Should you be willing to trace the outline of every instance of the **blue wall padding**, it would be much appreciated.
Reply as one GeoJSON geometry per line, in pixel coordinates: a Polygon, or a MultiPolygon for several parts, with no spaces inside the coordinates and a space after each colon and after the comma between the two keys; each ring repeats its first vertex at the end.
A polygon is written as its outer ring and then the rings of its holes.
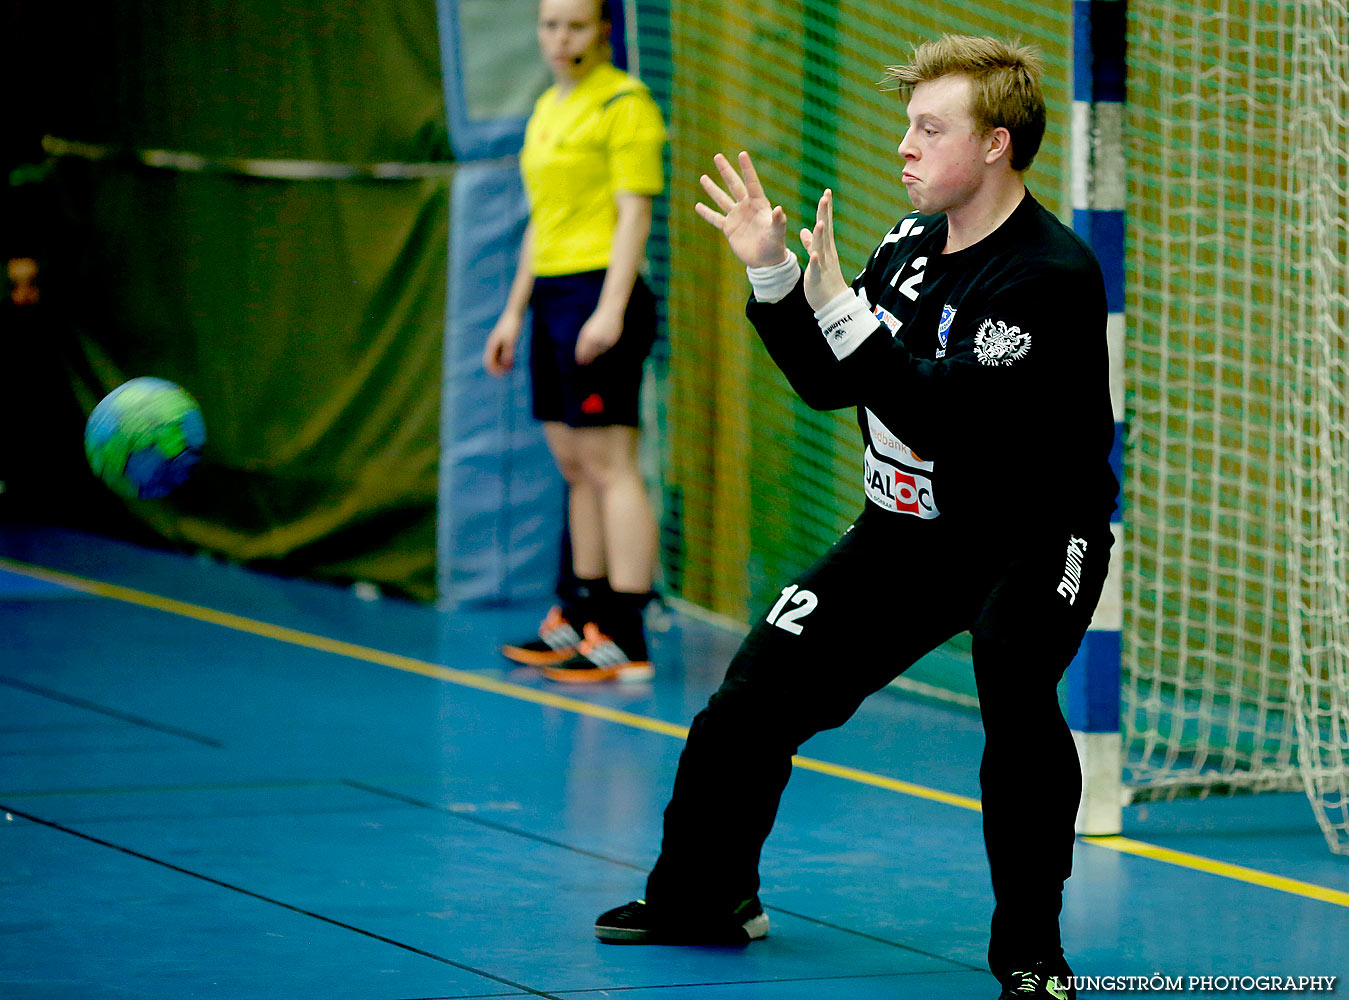
{"type": "Polygon", "coordinates": [[[444,353],[438,531],[438,593],[445,604],[490,603],[546,599],[556,585],[562,532],[564,485],[547,450],[540,426],[531,415],[528,369],[528,327],[517,346],[514,370],[503,378],[492,378],[482,370],[481,357],[486,339],[506,303],[527,216],[517,163],[512,160],[461,164],[456,171],[451,200],[450,270],[444,353]]]}

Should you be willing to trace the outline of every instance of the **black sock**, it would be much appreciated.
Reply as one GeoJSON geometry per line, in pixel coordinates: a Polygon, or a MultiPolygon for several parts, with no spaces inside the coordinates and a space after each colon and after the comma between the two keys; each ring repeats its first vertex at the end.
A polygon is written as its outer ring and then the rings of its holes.
{"type": "Polygon", "coordinates": [[[607,577],[589,578],[573,577],[565,587],[559,588],[563,616],[579,631],[582,625],[588,622],[596,622],[606,606],[612,593],[607,577]]]}
{"type": "Polygon", "coordinates": [[[598,623],[602,631],[607,635],[635,662],[648,659],[648,651],[644,632],[643,611],[653,596],[650,591],[637,593],[610,591],[606,606],[598,623]]]}

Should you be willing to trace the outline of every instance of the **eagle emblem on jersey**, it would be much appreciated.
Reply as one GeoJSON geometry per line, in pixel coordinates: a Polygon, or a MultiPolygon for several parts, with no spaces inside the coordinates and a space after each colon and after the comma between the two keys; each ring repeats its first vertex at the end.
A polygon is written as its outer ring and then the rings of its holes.
{"type": "Polygon", "coordinates": [[[1001,365],[1006,366],[1025,357],[1031,348],[1031,335],[1016,326],[1009,326],[1002,320],[985,319],[981,324],[974,338],[975,355],[980,363],[992,366],[1001,365]]]}

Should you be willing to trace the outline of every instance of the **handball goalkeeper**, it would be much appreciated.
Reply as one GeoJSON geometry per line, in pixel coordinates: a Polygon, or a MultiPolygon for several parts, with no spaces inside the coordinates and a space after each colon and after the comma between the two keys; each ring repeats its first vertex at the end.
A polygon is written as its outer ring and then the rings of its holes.
{"type": "Polygon", "coordinates": [[[799,746],[817,732],[842,725],[866,698],[952,636],[968,630],[986,743],[980,771],[984,834],[995,898],[988,958],[1006,998],[1074,996],[1058,930],[1064,883],[1070,873],[1082,773],[1055,691],[1089,624],[1106,575],[1117,482],[1108,465],[1114,424],[1109,401],[1105,293],[1101,268],[1088,247],[1030,194],[1024,180],[1046,128],[1040,61],[1032,49],[987,38],[948,36],[918,46],[910,63],[887,71],[907,100],[908,127],[898,148],[900,178],[915,209],[890,228],[851,285],[843,277],[833,234],[834,194],[824,190],[812,228],[800,230],[806,265],[787,246],[787,214],[771,201],[748,154],[714,158],[720,180],[700,179],[712,204],[696,206],[749,270],[748,318],[797,393],[815,409],[855,408],[862,443],[862,510],[841,538],[805,574],[790,580],[741,645],[720,688],[693,722],[665,814],[663,844],[642,899],[604,913],[594,928],[603,942],[733,944],[765,935],[769,923],[758,898],[758,861],[799,746]]]}

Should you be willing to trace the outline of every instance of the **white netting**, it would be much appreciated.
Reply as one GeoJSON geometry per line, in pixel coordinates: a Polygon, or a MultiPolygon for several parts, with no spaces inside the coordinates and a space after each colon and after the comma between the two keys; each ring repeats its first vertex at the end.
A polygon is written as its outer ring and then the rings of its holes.
{"type": "Polygon", "coordinates": [[[1301,8],[1296,45],[1292,140],[1294,155],[1289,187],[1294,223],[1287,270],[1301,278],[1285,284],[1288,378],[1285,390],[1289,427],[1289,575],[1293,608],[1291,698],[1296,707],[1302,777],[1323,829],[1335,850],[1349,854],[1349,615],[1349,427],[1345,393],[1349,392],[1349,151],[1349,6],[1341,0],[1312,0],[1301,8]]]}
{"type": "Polygon", "coordinates": [[[1225,789],[1305,788],[1332,850],[1349,854],[1349,475],[1349,263],[1349,8],[1344,0],[1208,0],[1132,0],[1130,8],[1129,423],[1124,713],[1129,762],[1125,780],[1138,798],[1225,789]]]}

